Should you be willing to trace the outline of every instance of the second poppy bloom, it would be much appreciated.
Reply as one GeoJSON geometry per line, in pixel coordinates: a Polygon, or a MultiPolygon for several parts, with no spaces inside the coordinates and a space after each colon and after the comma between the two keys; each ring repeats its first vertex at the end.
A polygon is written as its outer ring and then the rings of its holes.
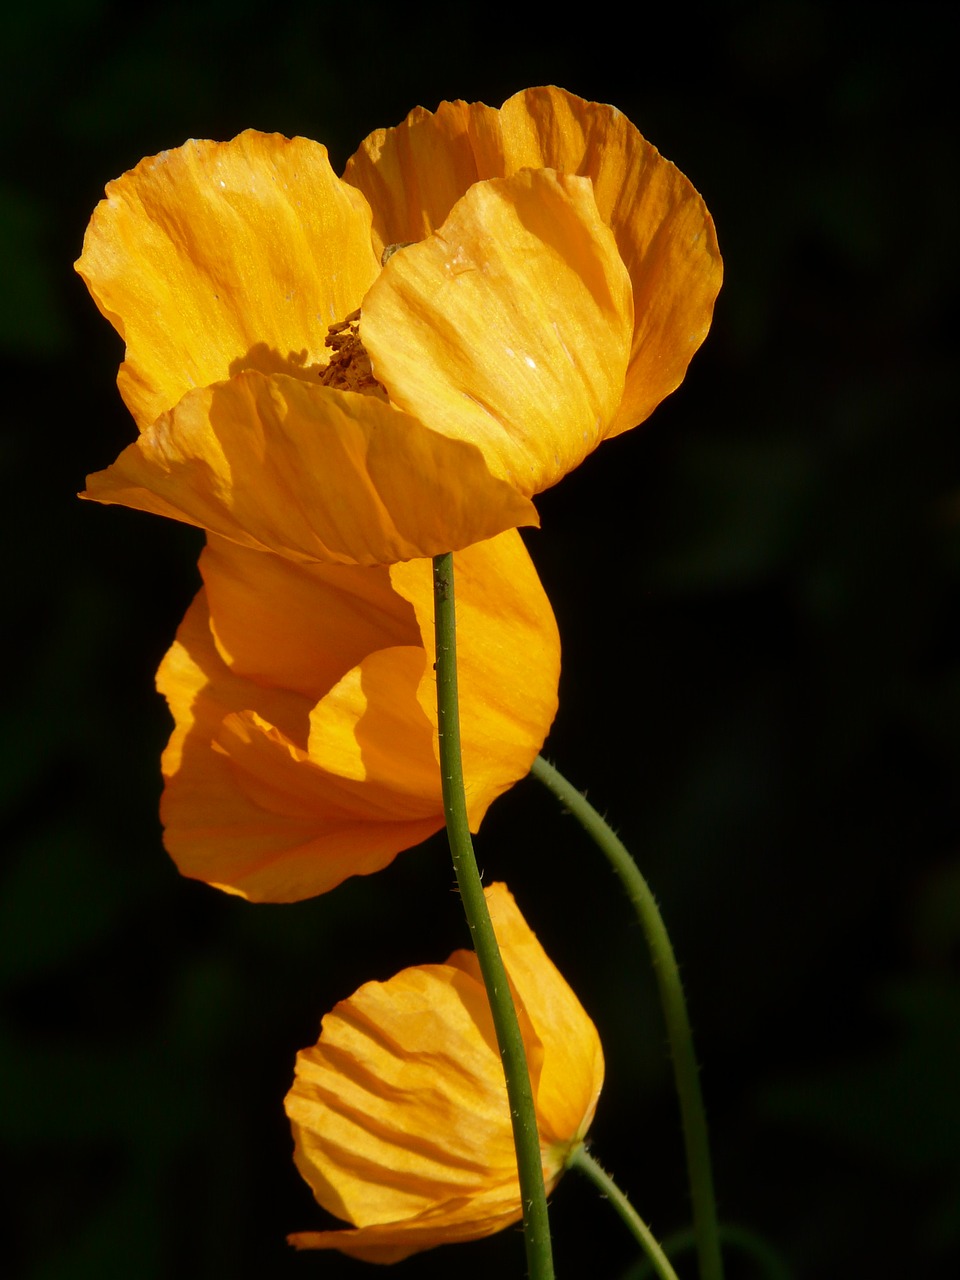
{"type": "MultiPolygon", "coordinates": [[[[437,747],[431,563],[422,559],[389,567],[303,565],[213,537],[199,560],[204,583],[157,675],[176,726],[162,762],[165,784],[161,807],[167,848],[183,873],[256,901],[294,901],[327,891],[349,876],[373,872],[444,826],[437,747]]],[[[553,613],[518,532],[510,531],[456,555],[462,743],[468,813],[474,831],[493,800],[528,772],[556,713],[560,647],[553,613]]]]}
{"type": "Polygon", "coordinates": [[[145,160],[110,186],[89,225],[78,267],[98,305],[127,343],[118,383],[142,435],[111,467],[89,478],[88,496],[186,520],[251,548],[271,550],[299,562],[390,563],[454,550],[538,519],[531,498],[579,464],[600,442],[641,422],[679,382],[708,329],[722,271],[712,221],[696,190],[617,110],[546,87],[517,93],[498,110],[459,101],[412,113],[400,127],[371,134],[337,179],[320,144],[248,131],[228,143],[196,142],[145,160]]]}

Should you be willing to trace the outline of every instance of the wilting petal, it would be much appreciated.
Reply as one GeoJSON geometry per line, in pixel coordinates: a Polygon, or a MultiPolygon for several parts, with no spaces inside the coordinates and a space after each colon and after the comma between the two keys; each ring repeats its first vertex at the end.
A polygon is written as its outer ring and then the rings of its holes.
{"type": "MultiPolygon", "coordinates": [[[[384,567],[302,565],[215,538],[200,558],[205,587],[193,603],[158,674],[158,686],[169,702],[176,726],[163,759],[165,844],[183,874],[256,900],[299,900],[330,889],[350,875],[371,873],[444,826],[437,754],[431,567],[428,561],[384,567]]],[[[476,828],[493,799],[528,771],[555,714],[559,659],[556,622],[518,534],[512,531],[463,552],[458,595],[460,616],[473,635],[464,637],[462,712],[464,760],[471,821],[476,828]]]]}
{"type": "Polygon", "coordinates": [[[121,393],[142,431],[189,390],[223,380],[246,368],[313,378],[330,356],[323,346],[328,327],[355,309],[380,268],[370,244],[370,210],[362,196],[334,175],[322,144],[248,131],[229,142],[194,141],[145,160],[109,186],[88,227],[78,268],[100,309],[126,341],[126,359],[118,378],[121,393]]]}
{"type": "MultiPolygon", "coordinates": [[[[319,1044],[298,1054],[296,1079],[285,1103],[295,1134],[297,1165],[321,1206],[352,1223],[358,1230],[299,1233],[289,1239],[300,1248],[334,1248],[371,1261],[389,1262],[445,1242],[479,1238],[520,1219],[521,1205],[506,1091],[487,998],[472,953],[455,952],[445,965],[411,967],[384,983],[368,983],[324,1018],[319,1044]]],[[[603,1063],[595,1028],[525,922],[505,886],[496,884],[485,891],[509,979],[522,999],[517,1011],[531,1069],[547,1189],[554,1187],[569,1151],[586,1134],[602,1084],[603,1063]],[[559,1079],[570,1064],[577,1064],[568,1081],[565,1111],[552,1117],[568,1126],[557,1133],[541,1115],[542,1076],[550,1062],[559,1079]],[[542,988],[534,1004],[537,1021],[522,1001],[523,988],[542,988]],[[578,1068],[585,1059],[593,1065],[588,1074],[578,1068]],[[568,1043],[570,1035],[584,1039],[583,1046],[568,1043]]]]}
{"type": "Polygon", "coordinates": [[[538,523],[533,505],[506,482],[490,474],[483,454],[473,443],[446,438],[374,397],[316,386],[282,375],[270,377],[251,371],[225,382],[194,391],[143,433],[108,469],[90,476],[84,496],[105,503],[119,503],[191,523],[248,547],[273,551],[297,561],[375,564],[441,554],[520,525],[538,523]]]}
{"type": "Polygon", "coordinates": [[[376,373],[394,402],[433,429],[479,446],[493,471],[528,496],[550,486],[580,462],[603,439],[620,402],[633,322],[630,282],[611,233],[599,217],[589,181],[543,171],[525,171],[511,178],[474,185],[435,235],[394,255],[365,299],[360,332],[376,373]]]}

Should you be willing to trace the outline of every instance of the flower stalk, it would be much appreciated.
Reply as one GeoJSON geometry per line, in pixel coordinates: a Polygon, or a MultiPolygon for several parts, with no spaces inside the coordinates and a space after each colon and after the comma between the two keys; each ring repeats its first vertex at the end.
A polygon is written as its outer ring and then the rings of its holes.
{"type": "Polygon", "coordinates": [[[553,1280],[554,1268],[536,1114],[525,1051],[515,1006],[487,906],[473,848],[467,814],[461,758],[456,646],[456,627],[453,553],[433,558],[439,751],[443,800],[450,849],[459,892],[490,1005],[504,1072],[517,1158],[528,1274],[531,1280],[553,1280]]]}
{"type": "Polygon", "coordinates": [[[590,1179],[604,1197],[608,1199],[642,1248],[655,1275],[662,1280],[679,1280],[664,1250],[658,1242],[649,1227],[633,1207],[626,1196],[588,1151],[585,1145],[581,1144],[571,1154],[566,1167],[576,1169],[590,1179]]]}
{"type": "Polygon", "coordinates": [[[723,1280],[723,1265],[705,1111],[688,1012],[676,957],[654,895],[625,845],[581,792],[540,755],[532,765],[532,772],[577,820],[608,859],[630,898],[650,949],[669,1042],[680,1109],[701,1280],[723,1280]]]}

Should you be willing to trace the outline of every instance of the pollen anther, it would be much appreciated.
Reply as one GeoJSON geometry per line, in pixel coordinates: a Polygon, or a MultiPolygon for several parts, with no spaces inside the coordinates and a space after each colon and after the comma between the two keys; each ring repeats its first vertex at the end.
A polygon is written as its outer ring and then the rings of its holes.
{"type": "Polygon", "coordinates": [[[370,358],[359,335],[360,310],[357,309],[342,320],[330,325],[324,342],[332,351],[330,362],[320,373],[321,384],[332,388],[376,396],[384,401],[389,400],[386,391],[373,374],[370,358]]]}

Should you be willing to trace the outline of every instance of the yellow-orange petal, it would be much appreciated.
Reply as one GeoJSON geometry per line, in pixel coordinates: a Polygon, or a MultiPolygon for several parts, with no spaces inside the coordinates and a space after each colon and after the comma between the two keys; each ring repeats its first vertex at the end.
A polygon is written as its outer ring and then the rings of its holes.
{"type": "Polygon", "coordinates": [[[601,217],[611,228],[633,284],[635,324],[624,398],[611,436],[638,424],[683,380],[689,362],[708,332],[723,270],[714,224],[700,194],[673,164],[665,159],[615,107],[586,101],[554,86],[524,90],[505,102],[500,112],[505,173],[528,166],[553,168],[590,177],[601,217]]]}
{"type": "Polygon", "coordinates": [[[440,1245],[477,1240],[502,1230],[520,1220],[521,1212],[518,1201],[506,1195],[504,1208],[499,1211],[494,1203],[488,1202],[476,1210],[472,1204],[464,1205],[458,1213],[428,1211],[414,1219],[356,1229],[340,1229],[323,1232],[301,1232],[288,1234],[288,1243],[300,1250],[335,1250],[367,1262],[389,1264],[440,1245]]]}
{"type": "Polygon", "coordinates": [[[199,591],[178,628],[176,639],[164,658],[157,673],[157,687],[167,700],[175,725],[163,755],[162,770],[167,780],[184,766],[193,776],[192,786],[199,786],[203,771],[199,744],[213,742],[224,719],[238,710],[251,710],[276,727],[293,743],[305,750],[309,732],[309,717],[314,701],[295,690],[274,686],[265,681],[252,681],[233,672],[224,662],[213,637],[206,590],[199,591]]]}
{"type": "Polygon", "coordinates": [[[294,902],[329,891],[351,876],[371,874],[389,864],[398,853],[423,841],[444,825],[439,808],[388,784],[372,785],[341,778],[320,767],[276,729],[251,712],[239,712],[224,719],[213,745],[213,752],[227,757],[234,792],[223,789],[215,796],[222,801],[223,825],[211,825],[212,806],[165,792],[161,808],[166,843],[182,872],[254,901],[294,902]]]}
{"type": "MultiPolygon", "coordinates": [[[[302,693],[311,707],[368,654],[377,649],[421,644],[421,632],[414,609],[393,587],[388,566],[298,564],[285,557],[249,549],[212,534],[199,560],[210,614],[210,631],[220,656],[235,676],[245,676],[263,687],[302,693]]],[[[308,730],[305,723],[299,745],[307,747],[308,730]]]]}
{"type": "MultiPolygon", "coordinates": [[[[342,1232],[303,1232],[289,1238],[300,1248],[334,1248],[371,1261],[388,1262],[447,1241],[479,1238],[520,1219],[521,1209],[507,1098],[489,1007],[472,953],[456,952],[445,965],[411,967],[384,983],[368,983],[324,1018],[319,1044],[298,1054],[295,1082],[285,1102],[295,1135],[297,1165],[321,1205],[359,1228],[342,1232]]],[[[571,1047],[551,1042],[588,1028],[591,1044],[597,1034],[581,1009],[582,1022],[570,1016],[570,1006],[579,1004],[534,938],[505,886],[496,884],[485,890],[510,982],[518,991],[532,980],[544,983],[544,996],[534,1000],[542,1025],[535,1029],[523,1001],[517,1007],[536,1097],[542,1069],[552,1052],[558,1066],[571,1047]]],[[[541,1135],[548,1191],[560,1176],[567,1150],[583,1136],[592,1116],[601,1080],[576,1077],[570,1082],[570,1127],[558,1143],[550,1132],[541,1135]]]]}
{"type": "Polygon", "coordinates": [[[538,523],[534,506],[507,483],[491,474],[483,454],[472,442],[450,439],[373,397],[313,386],[294,378],[250,372],[190,393],[127,448],[110,468],[89,477],[85,497],[106,503],[119,503],[190,523],[254,549],[273,551],[297,561],[372,564],[432,556],[476,542],[517,525],[538,523]]]}
{"type": "Polygon", "coordinates": [[[330,356],[323,346],[328,327],[355,309],[380,267],[370,243],[370,211],[361,194],[333,174],[324,146],[310,140],[248,131],[229,142],[194,141],[144,160],[109,186],[89,225],[77,268],[100,309],[126,342],[126,359],[118,377],[119,388],[141,431],[174,406],[189,389],[224,380],[246,367],[313,378],[330,356]]]}
{"type": "Polygon", "coordinates": [[[417,698],[427,659],[423,645],[377,650],[352,669],[320,702],[312,713],[308,750],[311,762],[343,779],[363,784],[370,821],[387,820],[402,816],[417,819],[438,814],[442,808],[440,777],[434,753],[435,728],[417,698]]]}
{"type": "Polygon", "coordinates": [[[416,108],[399,127],[371,133],[348,163],[343,177],[366,195],[373,209],[375,246],[420,239],[438,228],[473,182],[512,175],[523,168],[550,169],[591,179],[600,216],[611,228],[633,284],[635,324],[623,401],[609,434],[614,435],[641,422],[682,380],[691,357],[706,336],[722,278],[722,264],[713,221],[700,195],[679,170],[665,159],[615,107],[585,100],[554,86],[526,89],[509,98],[497,112],[481,103],[444,102],[435,113],[416,108]],[[449,169],[438,159],[451,156],[449,169]]]}
{"type": "MultiPolygon", "coordinates": [[[[545,1151],[545,1170],[548,1166],[547,1150],[553,1146],[554,1169],[558,1174],[572,1141],[583,1139],[592,1121],[604,1079],[604,1060],[597,1030],[557,968],[550,962],[505,885],[496,884],[486,891],[492,922],[502,950],[509,955],[508,971],[512,987],[542,1046],[542,1058],[534,1092],[542,1147],[545,1151]]],[[[448,962],[463,966],[481,980],[475,954],[462,951],[451,956],[448,962]]]]}
{"type": "Polygon", "coordinates": [[[437,431],[481,448],[491,470],[528,496],[553,484],[576,465],[604,438],[620,404],[633,324],[631,285],[610,231],[599,217],[588,180],[529,169],[510,178],[474,184],[436,234],[393,255],[365,299],[360,331],[377,375],[394,403],[437,431]]]}
{"type": "Polygon", "coordinates": [[[413,1218],[443,1202],[455,1205],[469,1198],[500,1197],[505,1186],[517,1194],[516,1167],[505,1087],[484,990],[474,977],[448,965],[410,967],[383,983],[368,983],[324,1017],[319,1044],[298,1054],[295,1080],[285,1105],[295,1133],[297,1166],[323,1207],[359,1227],[413,1218]]]}
{"type": "Polygon", "coordinates": [[[455,204],[477,180],[505,176],[499,112],[482,103],[442,102],[435,112],[416,107],[398,127],[377,130],[368,136],[347,163],[343,179],[365,195],[373,213],[373,245],[378,257],[386,245],[419,241],[440,228],[455,204]]]}
{"type": "MultiPolygon", "coordinates": [[[[166,786],[160,803],[165,845],[182,874],[257,901],[297,901],[329,890],[351,875],[371,874],[389,863],[398,852],[419,843],[444,825],[439,798],[431,805],[385,782],[368,785],[336,774],[312,761],[306,749],[312,707],[304,696],[236,676],[225,666],[212,637],[205,593],[198,594],[157,674],[157,686],[167,699],[176,725],[161,762],[166,786]]],[[[342,735],[353,733],[353,723],[347,715],[330,726],[342,735]]],[[[414,725],[422,714],[412,692],[409,709],[414,725]]]]}
{"type": "MultiPolygon", "coordinates": [[[[560,660],[560,640],[551,606],[519,533],[515,529],[457,552],[454,558],[461,732],[467,807],[471,828],[475,832],[492,801],[528,772],[556,715],[560,660]]],[[[415,561],[390,567],[393,586],[414,607],[427,652],[427,664],[419,695],[424,712],[436,725],[436,690],[432,571],[429,563],[415,561]]]]}
{"type": "Polygon", "coordinates": [[[198,742],[199,759],[191,761],[187,742],[186,767],[168,780],[161,803],[165,845],[183,875],[257,902],[296,902],[327,892],[351,876],[372,874],[388,865],[400,852],[418,844],[442,827],[442,814],[434,810],[424,817],[406,816],[395,811],[403,804],[410,810],[409,798],[399,793],[396,806],[381,798],[381,821],[375,820],[370,789],[342,780],[316,767],[288,738],[253,713],[243,712],[226,717],[212,743],[198,742]]]}
{"type": "MultiPolygon", "coordinates": [[[[162,762],[165,786],[161,807],[165,844],[183,874],[259,901],[298,900],[328,890],[352,874],[368,874],[443,827],[437,749],[430,562],[384,567],[301,565],[214,538],[200,558],[205,587],[195,599],[158,673],[158,687],[167,699],[176,724],[162,762]]],[[[477,824],[494,797],[526,773],[548,730],[556,704],[556,629],[551,610],[518,534],[513,531],[468,550],[460,577],[459,612],[470,637],[464,635],[463,747],[471,816],[477,824]],[[518,674],[531,653],[543,650],[543,660],[518,674]],[[521,679],[520,696],[510,687],[515,676],[521,679]]]]}

